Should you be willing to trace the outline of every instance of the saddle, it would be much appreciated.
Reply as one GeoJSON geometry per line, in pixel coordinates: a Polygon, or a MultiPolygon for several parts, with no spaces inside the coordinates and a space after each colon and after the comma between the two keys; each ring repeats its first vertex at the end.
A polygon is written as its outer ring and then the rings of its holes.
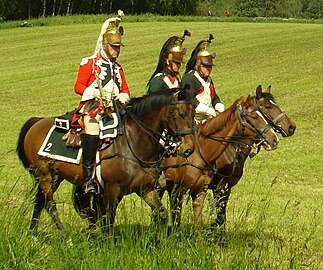
{"type": "MultiPolygon", "coordinates": [[[[65,114],[55,118],[55,122],[54,124],[57,129],[65,130],[67,132],[62,136],[62,140],[65,141],[66,146],[70,147],[77,148],[81,147],[81,135],[84,131],[84,126],[83,117],[79,117],[76,125],[73,118],[75,111],[71,111],[65,113],[65,114]]],[[[119,126],[119,118],[116,112],[111,114],[103,116],[99,122],[99,126],[100,130],[99,137],[103,142],[109,142],[117,136],[117,135],[122,133],[122,129],[119,126]]]]}

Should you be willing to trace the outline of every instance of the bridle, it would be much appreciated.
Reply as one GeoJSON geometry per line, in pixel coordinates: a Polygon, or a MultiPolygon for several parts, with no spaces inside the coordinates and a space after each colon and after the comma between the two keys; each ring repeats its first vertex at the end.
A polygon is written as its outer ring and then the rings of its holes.
{"type": "Polygon", "coordinates": [[[238,114],[238,118],[240,123],[239,134],[237,137],[241,137],[244,138],[244,132],[247,128],[248,129],[257,135],[254,139],[249,137],[247,138],[252,139],[255,144],[258,145],[262,144],[265,140],[265,137],[266,133],[272,129],[272,127],[265,118],[263,119],[267,122],[266,123],[263,128],[258,128],[247,116],[251,113],[255,111],[259,111],[261,114],[261,112],[258,106],[249,108],[247,110],[243,110],[241,104],[237,104],[238,114]]]}
{"type": "Polygon", "coordinates": [[[178,144],[181,140],[181,137],[186,135],[195,134],[196,128],[195,130],[193,118],[192,121],[192,128],[181,130],[178,126],[176,119],[175,110],[176,105],[181,104],[192,104],[188,100],[184,100],[176,101],[173,96],[173,99],[167,107],[168,108],[164,113],[162,120],[162,125],[165,129],[169,131],[169,134],[164,134],[157,131],[153,129],[139,119],[137,116],[133,114],[131,110],[125,110],[125,113],[123,127],[123,134],[124,134],[129,148],[131,152],[134,157],[133,157],[119,153],[112,154],[101,157],[101,160],[105,159],[109,159],[113,158],[117,156],[139,163],[143,167],[155,167],[159,168],[164,158],[165,153],[156,161],[146,161],[141,159],[136,153],[133,147],[128,133],[126,128],[126,124],[129,117],[140,127],[153,141],[158,142],[159,146],[163,146],[159,144],[160,139],[164,141],[165,145],[168,145],[172,143],[177,143],[177,147],[181,144],[178,144]],[[170,120],[174,122],[175,130],[171,129],[170,120]]]}
{"type": "MultiPolygon", "coordinates": [[[[242,145],[253,148],[260,148],[261,144],[265,141],[265,134],[273,127],[264,119],[266,123],[263,128],[258,128],[248,117],[249,114],[255,111],[260,111],[258,107],[252,107],[247,109],[243,111],[242,104],[238,104],[236,109],[237,109],[238,118],[239,122],[239,131],[238,135],[227,137],[229,136],[221,136],[207,135],[202,132],[200,134],[210,139],[222,142],[227,142],[242,145]],[[255,138],[248,137],[243,135],[246,129],[251,131],[256,134],[255,138]],[[252,145],[242,142],[241,139],[248,139],[253,141],[252,145]]],[[[199,154],[203,161],[205,162],[206,166],[204,167],[198,165],[190,162],[189,161],[178,164],[163,167],[163,170],[167,170],[169,168],[176,168],[189,165],[202,170],[211,170],[215,173],[218,173],[216,166],[209,163],[203,154],[203,152],[197,136],[195,132],[195,138],[196,146],[199,152],[199,154]]],[[[238,152],[238,150],[235,151],[238,152]]]]}
{"type": "Polygon", "coordinates": [[[182,139],[180,138],[183,136],[188,135],[192,135],[195,133],[196,129],[194,124],[194,120],[192,117],[192,128],[189,128],[182,130],[179,128],[177,118],[175,113],[176,107],[176,105],[185,104],[192,106],[192,102],[191,102],[187,100],[175,100],[175,98],[174,98],[170,105],[167,111],[165,111],[163,118],[163,127],[169,131],[169,135],[172,137],[167,139],[174,140],[171,142],[177,142],[182,139]],[[173,121],[174,125],[174,129],[171,128],[170,121],[173,121]]]}
{"type": "Polygon", "coordinates": [[[274,129],[276,131],[280,133],[285,133],[284,131],[279,124],[283,119],[287,118],[287,117],[286,113],[282,112],[274,118],[266,113],[263,108],[265,106],[260,105],[259,101],[256,97],[256,103],[259,110],[262,114],[266,120],[274,129]]]}

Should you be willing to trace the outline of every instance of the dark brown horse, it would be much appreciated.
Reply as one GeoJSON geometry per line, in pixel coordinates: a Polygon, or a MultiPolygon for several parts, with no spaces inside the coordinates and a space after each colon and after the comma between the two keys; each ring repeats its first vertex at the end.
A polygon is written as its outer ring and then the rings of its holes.
{"type": "MultiPolygon", "coordinates": [[[[158,143],[165,128],[173,137],[182,139],[178,151],[186,157],[193,152],[194,146],[194,121],[194,109],[191,103],[185,99],[185,92],[176,93],[168,92],[159,92],[139,98],[133,98],[125,109],[125,113],[122,120],[124,124],[123,134],[118,136],[108,148],[104,148],[100,152],[101,177],[103,181],[102,207],[101,211],[103,216],[108,215],[105,220],[107,224],[106,229],[113,225],[116,211],[118,204],[125,195],[136,192],[159,216],[162,221],[166,221],[166,211],[155,191],[157,168],[161,161],[160,157],[165,150],[158,143]]],[[[61,182],[65,179],[79,188],[83,187],[82,164],[74,164],[43,157],[37,154],[48,132],[54,123],[54,117],[49,118],[32,118],[25,123],[21,130],[17,145],[17,152],[25,168],[29,170],[36,180],[38,185],[30,228],[31,232],[36,232],[41,212],[45,208],[61,232],[66,233],[63,225],[59,218],[55,202],[53,196],[61,182]]]]}
{"type": "MultiPolygon", "coordinates": [[[[251,146],[246,141],[246,144],[234,143],[224,152],[216,162],[217,172],[214,176],[209,186],[213,191],[214,198],[216,203],[216,220],[212,227],[220,227],[222,235],[225,231],[226,211],[227,205],[232,188],[239,182],[243,174],[244,163],[248,157],[253,155],[251,146]]],[[[253,99],[269,124],[273,126],[276,131],[282,134],[283,137],[291,136],[295,133],[296,126],[292,120],[280,109],[271,93],[271,87],[267,87],[267,92],[262,91],[261,85],[259,85],[256,90],[256,95],[253,99]]]]}
{"type": "Polygon", "coordinates": [[[200,226],[202,217],[202,209],[207,188],[211,181],[214,173],[216,169],[214,165],[216,161],[225,150],[231,142],[243,139],[251,144],[257,143],[259,145],[261,144],[269,150],[277,148],[278,138],[274,131],[262,115],[255,101],[254,102],[249,96],[246,100],[242,99],[238,100],[230,107],[222,113],[200,125],[198,130],[195,150],[191,156],[185,159],[181,157],[167,158],[164,163],[165,169],[166,187],[170,195],[170,203],[172,211],[172,217],[173,225],[178,226],[180,222],[180,213],[184,195],[188,190],[192,199],[195,225],[200,226]]]}

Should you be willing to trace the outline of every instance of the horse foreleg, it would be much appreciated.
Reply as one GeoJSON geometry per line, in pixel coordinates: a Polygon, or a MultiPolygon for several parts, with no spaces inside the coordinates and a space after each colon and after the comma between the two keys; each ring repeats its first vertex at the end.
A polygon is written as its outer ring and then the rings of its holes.
{"type": "Polygon", "coordinates": [[[202,212],[207,191],[207,186],[205,186],[196,193],[191,193],[192,203],[193,205],[194,221],[197,231],[201,227],[202,221],[202,212]]]}
{"type": "Polygon", "coordinates": [[[102,217],[102,232],[106,234],[109,234],[113,227],[115,220],[116,213],[119,201],[109,201],[106,206],[105,210],[105,214],[102,217]]]}
{"type": "Polygon", "coordinates": [[[183,200],[184,196],[184,191],[180,184],[175,184],[173,187],[173,188],[170,193],[170,205],[171,213],[172,225],[172,229],[177,228],[179,228],[181,223],[181,217],[183,200]]]}
{"type": "Polygon", "coordinates": [[[144,193],[140,195],[147,204],[151,207],[152,211],[153,219],[155,224],[160,226],[164,228],[167,224],[168,218],[167,210],[166,209],[162,203],[158,195],[156,190],[152,190],[144,193]]]}
{"type": "Polygon", "coordinates": [[[216,213],[216,217],[215,222],[211,226],[212,229],[219,228],[219,232],[216,233],[216,238],[220,245],[225,245],[227,241],[226,236],[226,232],[225,228],[226,222],[226,209],[228,200],[231,192],[231,188],[228,187],[228,185],[222,185],[224,186],[219,185],[214,191],[213,189],[213,196],[215,201],[216,213]]]}
{"type": "Polygon", "coordinates": [[[36,234],[37,232],[39,220],[41,213],[45,205],[45,197],[43,193],[39,187],[38,187],[36,195],[35,194],[34,208],[32,216],[32,218],[30,226],[30,231],[32,234],[36,234]]]}
{"type": "Polygon", "coordinates": [[[99,212],[98,214],[99,209],[100,199],[99,195],[94,197],[92,197],[88,194],[84,194],[83,187],[74,186],[72,194],[73,201],[73,205],[75,209],[79,214],[81,217],[87,219],[89,223],[89,230],[94,230],[96,227],[96,223],[99,216],[99,212]],[[92,206],[91,203],[91,199],[92,201],[92,206]]]}
{"type": "Polygon", "coordinates": [[[226,215],[226,210],[227,204],[231,191],[231,189],[226,185],[220,185],[214,190],[213,191],[213,195],[215,202],[216,213],[216,217],[215,221],[212,225],[212,227],[219,227],[223,232],[225,231],[226,215]]]}

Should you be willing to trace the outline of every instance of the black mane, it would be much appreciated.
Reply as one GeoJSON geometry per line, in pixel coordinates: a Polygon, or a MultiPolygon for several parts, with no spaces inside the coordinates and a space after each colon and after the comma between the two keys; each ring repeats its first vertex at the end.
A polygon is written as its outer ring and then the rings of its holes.
{"type": "Polygon", "coordinates": [[[142,116],[154,110],[154,111],[159,110],[162,106],[170,104],[174,99],[174,93],[173,91],[169,91],[161,90],[163,91],[159,91],[144,95],[145,96],[132,98],[131,99],[128,104],[126,110],[130,111],[138,117],[142,116]]]}

